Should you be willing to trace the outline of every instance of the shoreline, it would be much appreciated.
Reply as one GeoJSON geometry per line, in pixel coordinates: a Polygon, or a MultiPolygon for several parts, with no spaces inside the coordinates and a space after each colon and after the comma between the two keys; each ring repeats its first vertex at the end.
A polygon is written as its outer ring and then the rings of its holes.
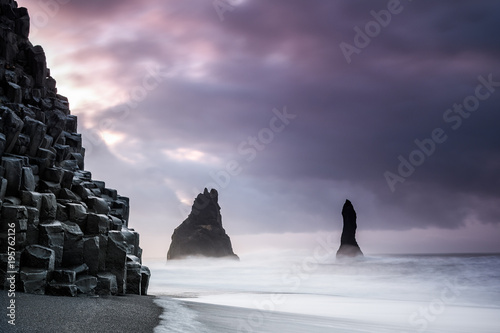
{"type": "MultiPolygon", "coordinates": [[[[318,310],[318,314],[290,312],[285,309],[274,309],[267,304],[262,303],[259,309],[239,306],[199,302],[188,299],[172,298],[168,296],[158,296],[157,302],[163,306],[167,315],[162,316],[162,320],[157,333],[182,333],[191,332],[218,333],[274,333],[278,332],[297,333],[330,333],[389,332],[394,333],[419,331],[421,327],[409,318],[420,308],[429,304],[424,302],[401,301],[391,308],[382,303],[378,310],[374,309],[373,313],[367,313],[368,309],[363,306],[364,300],[348,299],[362,306],[356,309],[347,309],[331,315],[326,315],[318,310]],[[403,307],[399,310],[401,317],[396,313],[397,307],[403,307]]],[[[435,320],[427,322],[430,331],[438,333],[452,332],[461,333],[480,332],[485,333],[496,332],[499,324],[499,307],[480,307],[472,305],[447,304],[447,311],[442,313],[438,317],[434,312],[435,320]],[[470,318],[481,318],[481,322],[466,320],[470,318]]],[[[323,303],[303,302],[303,304],[320,309],[331,305],[341,307],[337,302],[323,303]]]]}
{"type": "Polygon", "coordinates": [[[152,295],[140,296],[136,295],[93,297],[84,296],[78,297],[73,297],[38,295],[16,292],[15,299],[16,309],[15,326],[8,323],[7,308],[9,300],[7,291],[0,291],[2,314],[1,312],[0,332],[26,333],[39,332],[37,333],[68,332],[76,333],[111,332],[153,332],[160,323],[160,317],[165,311],[153,301],[158,297],[152,295]]]}
{"type": "Polygon", "coordinates": [[[158,302],[164,306],[170,316],[163,319],[159,329],[159,333],[167,333],[174,332],[178,333],[193,332],[220,333],[274,333],[278,332],[297,333],[329,333],[334,332],[343,333],[376,332],[383,328],[385,332],[404,332],[405,326],[391,323],[381,326],[376,323],[366,320],[356,320],[340,317],[329,317],[318,315],[301,314],[269,310],[265,309],[260,310],[244,307],[195,302],[185,299],[174,299],[167,296],[159,296],[158,302]],[[182,320],[176,320],[175,317],[182,318],[182,320]],[[178,315],[173,318],[172,314],[178,315]]]}

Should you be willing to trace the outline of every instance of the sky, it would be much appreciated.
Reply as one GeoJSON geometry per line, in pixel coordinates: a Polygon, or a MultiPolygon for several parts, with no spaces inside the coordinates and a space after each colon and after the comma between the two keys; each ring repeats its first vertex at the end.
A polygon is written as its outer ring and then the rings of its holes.
{"type": "Polygon", "coordinates": [[[339,240],[342,226],[341,208],[347,198],[352,202],[358,214],[358,242],[365,253],[500,252],[500,66],[500,4],[496,1],[437,1],[227,0],[147,0],[139,1],[58,0],[18,1],[31,14],[31,43],[43,46],[60,94],[68,97],[86,148],[86,170],[131,200],[130,226],[139,232],[145,257],[165,257],[174,228],[186,218],[196,195],[206,187],[218,189],[224,227],[232,240],[235,253],[272,248],[313,248],[321,236],[339,240]]]}

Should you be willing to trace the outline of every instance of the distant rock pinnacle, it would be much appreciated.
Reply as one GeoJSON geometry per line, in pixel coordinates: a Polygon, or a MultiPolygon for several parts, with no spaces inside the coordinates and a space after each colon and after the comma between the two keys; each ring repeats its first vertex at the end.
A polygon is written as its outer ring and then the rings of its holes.
{"type": "Polygon", "coordinates": [[[352,204],[349,200],[346,200],[342,210],[343,222],[343,229],[341,237],[341,244],[339,249],[337,252],[337,257],[349,257],[364,256],[360,249],[355,238],[356,229],[357,227],[356,220],[357,216],[352,204]]]}
{"type": "Polygon", "coordinates": [[[210,192],[205,188],[204,192],[199,194],[195,200],[191,212],[186,220],[173,231],[172,240],[167,256],[167,260],[178,259],[182,259],[191,256],[220,257],[226,257],[239,258],[233,253],[231,242],[229,237],[222,226],[222,220],[220,212],[220,207],[218,203],[218,193],[214,188],[210,192]]]}

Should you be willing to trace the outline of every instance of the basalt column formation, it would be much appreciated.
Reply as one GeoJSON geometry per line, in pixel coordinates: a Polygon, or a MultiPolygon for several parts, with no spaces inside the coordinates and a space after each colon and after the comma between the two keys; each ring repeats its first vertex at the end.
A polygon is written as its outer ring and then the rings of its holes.
{"type": "Polygon", "coordinates": [[[29,40],[30,18],[26,8],[18,8],[17,3],[11,0],[0,0],[0,287],[11,290],[14,284],[17,290],[29,293],[74,296],[78,294],[146,294],[150,275],[149,269],[141,264],[142,251],[139,246],[139,234],[128,227],[129,213],[129,199],[119,195],[116,190],[107,188],[104,182],[93,180],[90,172],[84,169],[85,150],[82,146],[82,136],[77,131],[77,116],[71,115],[68,99],[57,93],[56,82],[47,67],[45,54],[42,46],[33,46],[29,40]]]}

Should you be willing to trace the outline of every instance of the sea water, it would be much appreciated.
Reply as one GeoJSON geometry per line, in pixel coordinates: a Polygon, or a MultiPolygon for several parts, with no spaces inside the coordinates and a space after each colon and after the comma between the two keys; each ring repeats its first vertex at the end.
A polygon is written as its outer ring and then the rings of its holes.
{"type": "Polygon", "coordinates": [[[443,255],[375,255],[353,260],[337,260],[332,253],[285,251],[258,253],[243,255],[240,261],[196,259],[149,262],[152,273],[149,292],[158,296],[157,303],[165,308],[160,327],[156,327],[156,332],[208,332],[271,332],[276,333],[371,332],[500,333],[500,255],[463,254],[443,255]]]}

